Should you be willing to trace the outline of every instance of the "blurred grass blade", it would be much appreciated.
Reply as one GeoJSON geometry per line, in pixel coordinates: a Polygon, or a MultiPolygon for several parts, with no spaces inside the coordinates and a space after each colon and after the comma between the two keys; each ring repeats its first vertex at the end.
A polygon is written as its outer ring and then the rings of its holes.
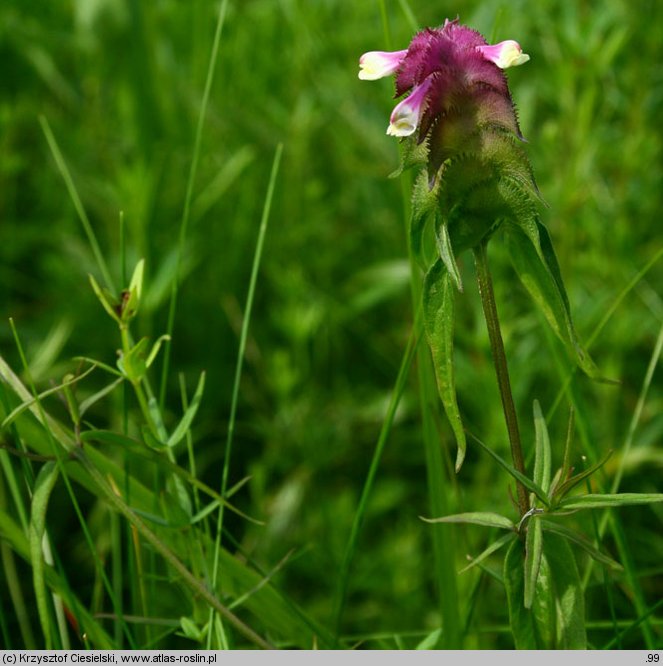
{"type": "Polygon", "coordinates": [[[496,513],[484,512],[476,512],[472,513],[466,513],[434,518],[419,517],[425,522],[430,523],[465,523],[510,530],[515,531],[516,527],[512,521],[505,517],[496,513]]]}
{"type": "Polygon", "coordinates": [[[414,329],[411,334],[404,354],[401,363],[386,415],[381,428],[361,495],[358,506],[355,512],[349,538],[345,550],[336,587],[336,592],[334,616],[334,624],[337,634],[340,628],[347,590],[350,567],[355,554],[359,533],[363,522],[381,458],[392,427],[395,415],[407,381],[422,330],[422,323],[419,317],[415,322],[414,329]]]}
{"type": "Polygon", "coordinates": [[[97,265],[106,285],[112,292],[116,291],[114,283],[95,234],[77,190],[70,172],[62,154],[46,117],[42,115],[38,118],[54,159],[64,181],[82,225],[95,258],[97,265]]]}
{"type": "MultiPolygon", "coordinates": [[[[249,328],[262,253],[269,219],[274,191],[283,151],[283,144],[278,144],[274,156],[262,213],[253,260],[237,355],[230,410],[221,482],[220,495],[224,496],[227,491],[236,417],[239,400],[239,392],[249,328]]],[[[219,555],[221,548],[221,536],[223,529],[224,512],[221,504],[218,512],[212,571],[212,586],[216,585],[219,569],[219,555]]],[[[211,627],[214,622],[214,611],[210,610],[209,622],[211,627]]],[[[206,648],[210,649],[212,632],[209,632],[206,648]]]]}
{"type": "Polygon", "coordinates": [[[32,499],[30,525],[29,532],[30,556],[32,567],[33,581],[39,617],[45,641],[44,645],[47,650],[53,649],[53,628],[51,624],[51,611],[44,576],[44,565],[43,542],[45,531],[46,512],[51,494],[59,475],[59,471],[55,462],[47,462],[41,469],[37,477],[32,499]]]}
{"type": "Polygon", "coordinates": [[[181,271],[190,216],[194,185],[196,178],[201,153],[202,131],[210,96],[218,59],[218,55],[222,32],[229,2],[228,0],[221,0],[207,72],[205,85],[196,128],[191,165],[189,172],[182,216],[179,230],[177,256],[171,291],[166,332],[169,341],[165,346],[158,405],[163,409],[170,361],[171,342],[174,329],[178,293],[181,276],[181,271]]]}

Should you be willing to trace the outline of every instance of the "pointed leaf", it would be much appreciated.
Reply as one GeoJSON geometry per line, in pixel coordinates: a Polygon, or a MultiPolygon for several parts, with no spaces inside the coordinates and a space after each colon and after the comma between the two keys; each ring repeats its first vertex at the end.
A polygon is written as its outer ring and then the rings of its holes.
{"type": "Polygon", "coordinates": [[[171,339],[169,335],[164,334],[157,339],[154,344],[151,351],[146,360],[146,365],[148,369],[151,366],[157,356],[161,346],[164,341],[168,341],[171,339]]]}
{"type": "Polygon", "coordinates": [[[544,546],[544,555],[550,568],[550,577],[554,592],[556,629],[555,642],[554,648],[562,650],[583,650],[587,648],[585,625],[583,588],[574,556],[566,540],[556,534],[548,533],[544,546]]]}
{"type": "Polygon", "coordinates": [[[525,556],[522,542],[516,538],[512,543],[507,552],[504,563],[504,580],[508,604],[510,624],[516,650],[525,650],[551,649],[554,626],[554,604],[548,571],[547,562],[543,558],[541,563],[535,596],[530,610],[525,608],[524,601],[525,568],[524,566],[525,556]]]}
{"type": "Polygon", "coordinates": [[[610,458],[613,452],[611,449],[603,459],[585,470],[561,483],[555,492],[555,496],[558,498],[564,497],[568,492],[603,466],[610,458]]]}
{"type": "Polygon", "coordinates": [[[534,482],[538,484],[547,494],[550,488],[551,474],[551,450],[549,436],[546,424],[540,406],[539,402],[535,399],[534,404],[535,444],[535,453],[534,482]]]}
{"type": "Polygon", "coordinates": [[[32,499],[29,532],[30,553],[33,577],[33,581],[39,618],[47,648],[52,648],[51,641],[51,614],[45,580],[45,565],[43,551],[43,541],[45,530],[45,522],[48,503],[59,474],[58,466],[53,462],[48,462],[41,469],[36,480],[32,499]]]}
{"type": "Polygon", "coordinates": [[[514,532],[503,536],[491,544],[479,555],[476,558],[472,559],[470,563],[458,572],[460,574],[464,573],[473,567],[486,559],[492,554],[511,541],[511,540],[517,538],[514,532]]]}
{"type": "Polygon", "coordinates": [[[499,514],[487,512],[476,512],[472,513],[465,513],[429,519],[430,518],[419,517],[424,521],[430,523],[467,523],[515,531],[516,527],[514,523],[506,517],[499,514]]]}
{"type": "Polygon", "coordinates": [[[657,503],[663,502],[663,494],[659,493],[642,494],[638,493],[622,493],[618,494],[590,494],[579,496],[570,497],[562,500],[558,505],[559,509],[564,510],[575,510],[609,508],[657,503]]]}
{"type": "Polygon", "coordinates": [[[453,352],[454,304],[455,290],[452,279],[441,260],[437,260],[425,277],[423,299],[425,328],[431,352],[439,394],[456,438],[458,448],[456,462],[456,472],[461,466],[466,452],[466,439],[456,397],[453,352]]]}
{"type": "Polygon", "coordinates": [[[543,535],[541,522],[534,516],[529,519],[526,538],[526,549],[524,567],[524,607],[531,610],[535,593],[540,568],[543,549],[543,535]]]}
{"type": "Polygon", "coordinates": [[[507,244],[512,262],[521,281],[543,313],[554,331],[566,347],[568,352],[582,370],[589,376],[595,379],[601,379],[598,370],[589,356],[582,348],[579,342],[572,322],[568,300],[547,231],[538,221],[532,219],[516,225],[511,223],[504,225],[507,244]],[[545,253],[542,247],[542,235],[544,237],[545,253]]]}
{"type": "Polygon", "coordinates": [[[200,377],[195,394],[192,400],[178,425],[171,435],[167,442],[167,446],[171,448],[179,443],[185,436],[190,427],[193,420],[194,419],[202,398],[205,382],[205,373],[203,372],[200,377]]]}
{"type": "Polygon", "coordinates": [[[124,377],[120,377],[91,396],[82,401],[79,406],[79,413],[81,417],[85,414],[85,412],[97,402],[113,391],[116,387],[124,381],[124,377]]]}
{"type": "Polygon", "coordinates": [[[422,250],[424,231],[428,222],[434,219],[437,212],[438,206],[439,185],[430,190],[426,171],[422,171],[416,179],[413,187],[411,221],[410,222],[410,243],[413,255],[419,262],[423,264],[422,250]]]}
{"type": "Polygon", "coordinates": [[[600,563],[616,570],[622,570],[623,568],[620,564],[594,547],[592,543],[583,535],[562,525],[552,521],[541,518],[539,519],[543,524],[543,530],[546,532],[552,532],[566,539],[579,547],[595,560],[600,563]]]}
{"type": "Polygon", "coordinates": [[[478,438],[472,434],[472,439],[485,451],[504,469],[515,479],[532,492],[541,500],[547,508],[550,503],[547,495],[540,486],[521,473],[508,463],[489,447],[478,438]]]}
{"type": "Polygon", "coordinates": [[[28,400],[24,401],[11,411],[5,418],[0,425],[0,429],[4,429],[8,426],[19,416],[26,410],[31,408],[50,395],[61,391],[65,388],[82,380],[94,370],[96,366],[94,365],[83,373],[76,376],[68,374],[63,383],[54,387],[44,391],[36,397],[32,397],[28,400]]]}
{"type": "Polygon", "coordinates": [[[121,320],[117,313],[115,305],[116,299],[105,289],[101,288],[94,277],[90,273],[89,280],[95,294],[107,313],[120,325],[121,320]]]}
{"type": "Polygon", "coordinates": [[[447,223],[443,222],[438,225],[436,236],[438,251],[443,262],[457,289],[461,292],[463,291],[462,279],[456,262],[447,223]]]}

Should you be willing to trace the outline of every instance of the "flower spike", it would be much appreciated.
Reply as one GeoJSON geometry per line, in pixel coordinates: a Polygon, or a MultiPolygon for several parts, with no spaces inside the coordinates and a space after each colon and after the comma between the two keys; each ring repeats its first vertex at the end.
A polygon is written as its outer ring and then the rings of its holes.
{"type": "Polygon", "coordinates": [[[393,74],[399,67],[407,52],[407,50],[393,52],[375,51],[364,53],[359,59],[360,70],[358,75],[359,79],[366,80],[376,80],[393,74]]]}

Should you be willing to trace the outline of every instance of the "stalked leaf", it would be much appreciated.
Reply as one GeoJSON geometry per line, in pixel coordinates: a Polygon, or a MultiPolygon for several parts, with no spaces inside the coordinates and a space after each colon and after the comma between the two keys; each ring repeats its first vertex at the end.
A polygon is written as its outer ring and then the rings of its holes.
{"type": "Polygon", "coordinates": [[[446,516],[431,519],[422,517],[421,519],[429,523],[465,523],[510,530],[515,531],[516,527],[514,523],[506,517],[499,514],[488,512],[474,512],[472,513],[465,513],[446,516]]]}
{"type": "Polygon", "coordinates": [[[583,590],[575,558],[567,541],[556,534],[548,533],[545,540],[544,549],[544,556],[550,568],[550,576],[555,606],[555,649],[564,650],[584,650],[587,646],[585,627],[583,590]]]}
{"type": "Polygon", "coordinates": [[[589,376],[595,379],[601,379],[598,370],[589,356],[582,348],[579,342],[572,322],[568,300],[551,243],[545,227],[535,219],[521,220],[518,225],[511,223],[503,225],[512,262],[523,284],[542,311],[553,330],[564,344],[568,352],[582,370],[589,376]]]}
{"type": "Polygon", "coordinates": [[[466,439],[456,397],[453,355],[454,305],[455,288],[452,278],[439,258],[425,276],[423,299],[425,329],[433,360],[434,369],[440,397],[456,438],[458,448],[455,469],[459,470],[465,457],[466,439]]]}
{"type": "Polygon", "coordinates": [[[535,453],[534,482],[541,486],[542,490],[547,493],[550,489],[551,475],[551,450],[549,436],[546,424],[540,406],[539,402],[535,400],[534,405],[535,443],[535,453]]]}

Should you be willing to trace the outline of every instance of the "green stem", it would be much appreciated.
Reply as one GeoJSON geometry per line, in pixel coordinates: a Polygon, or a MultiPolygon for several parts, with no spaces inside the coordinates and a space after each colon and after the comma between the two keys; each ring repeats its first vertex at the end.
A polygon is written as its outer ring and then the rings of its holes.
{"type": "MultiPolygon", "coordinates": [[[[502,404],[510,442],[512,459],[516,470],[525,475],[524,460],[516,412],[512,394],[505,351],[499,321],[492,281],[487,258],[487,241],[484,241],[474,249],[474,254],[478,284],[492,352],[502,404]]],[[[517,481],[517,490],[518,504],[521,515],[525,514],[528,510],[527,492],[523,484],[517,481]]]]}

